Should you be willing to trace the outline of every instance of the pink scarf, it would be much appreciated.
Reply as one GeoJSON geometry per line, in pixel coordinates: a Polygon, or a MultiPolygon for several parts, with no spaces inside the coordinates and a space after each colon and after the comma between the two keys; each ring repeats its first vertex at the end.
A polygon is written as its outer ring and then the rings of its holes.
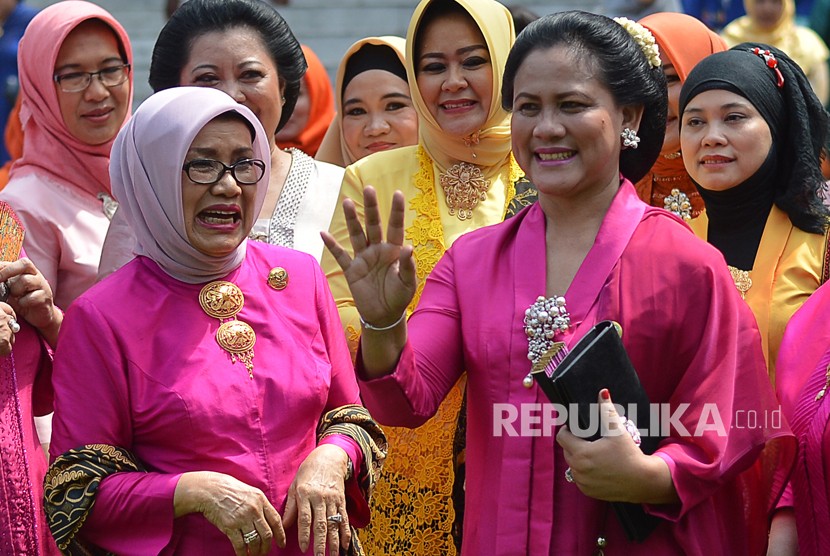
{"type": "MultiPolygon", "coordinates": [[[[108,169],[110,151],[114,140],[98,145],[89,145],[80,141],[66,128],[61,112],[53,76],[55,65],[60,48],[69,33],[82,22],[92,19],[101,20],[112,28],[119,40],[126,56],[127,63],[132,63],[132,48],[126,31],[107,11],[91,3],[78,0],[68,0],[45,8],[31,21],[20,43],[18,53],[21,105],[20,119],[23,125],[24,137],[23,156],[14,163],[9,178],[35,171],[47,173],[57,181],[94,196],[100,192],[111,193],[108,169]]],[[[127,103],[132,103],[132,73],[129,82],[131,89],[127,103]]]]}
{"type": "Polygon", "coordinates": [[[270,172],[270,148],[266,134],[260,122],[250,110],[223,92],[211,88],[195,87],[175,87],[152,95],[137,110],[134,116],[118,135],[113,146],[110,172],[114,193],[120,202],[120,207],[136,236],[136,254],[152,258],[169,276],[186,283],[203,283],[223,277],[242,263],[246,253],[246,241],[242,242],[236,250],[223,257],[210,256],[200,252],[189,243],[184,220],[182,197],[182,167],[188,150],[195,137],[208,122],[225,112],[237,112],[247,120],[256,132],[253,148],[255,157],[266,162],[265,177],[257,183],[254,214],[259,214],[266,194],[270,172]]]}

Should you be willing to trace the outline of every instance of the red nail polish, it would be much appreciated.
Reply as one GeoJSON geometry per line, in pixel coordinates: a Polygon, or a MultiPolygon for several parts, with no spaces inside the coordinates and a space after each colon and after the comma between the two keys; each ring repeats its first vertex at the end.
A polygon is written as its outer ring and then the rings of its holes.
{"type": "Polygon", "coordinates": [[[604,389],[600,392],[602,399],[607,401],[610,400],[610,393],[608,389],[604,389]]]}

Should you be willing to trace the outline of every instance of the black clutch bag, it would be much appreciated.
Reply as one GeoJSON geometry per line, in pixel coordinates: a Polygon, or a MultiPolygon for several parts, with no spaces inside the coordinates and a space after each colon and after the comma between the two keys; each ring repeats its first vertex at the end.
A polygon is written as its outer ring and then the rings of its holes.
{"type": "MultiPolygon", "coordinates": [[[[662,438],[643,434],[651,431],[649,400],[621,341],[619,325],[611,321],[602,321],[596,325],[561,358],[562,344],[555,345],[533,366],[532,375],[551,402],[564,406],[568,411],[568,427],[575,435],[593,441],[601,437],[598,398],[601,389],[606,388],[610,391],[614,404],[624,408],[626,417],[632,420],[641,432],[641,448],[645,454],[653,454],[662,438]],[[557,361],[557,354],[561,360],[558,365],[550,361],[557,361]]],[[[613,502],[612,506],[629,539],[642,543],[660,522],[660,518],[647,514],[640,504],[613,502]]]]}

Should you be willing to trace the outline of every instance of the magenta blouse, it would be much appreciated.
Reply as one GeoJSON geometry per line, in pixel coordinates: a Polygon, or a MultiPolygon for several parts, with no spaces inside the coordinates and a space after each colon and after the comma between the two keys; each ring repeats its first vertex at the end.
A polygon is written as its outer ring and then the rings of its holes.
{"type": "Polygon", "coordinates": [[[648,506],[647,511],[666,519],[642,545],[629,542],[607,503],[587,497],[565,479],[566,462],[555,438],[557,427],[546,426],[540,404],[547,399],[538,387],[526,388],[522,381],[529,371],[528,344],[522,323],[525,310],[546,288],[545,216],[537,203],[504,223],[471,232],[458,239],[428,278],[419,306],[408,322],[409,339],[394,374],[360,383],[363,400],[379,421],[398,426],[417,426],[433,414],[447,391],[466,369],[468,380],[468,405],[466,503],[462,549],[464,555],[593,555],[598,535],[607,538],[606,555],[731,554],[760,553],[765,542],[768,513],[785,480],[762,469],[790,468],[794,442],[786,423],[746,425],[746,411],[768,416],[776,408],[753,315],[737,293],[720,252],[696,237],[668,212],[642,204],[630,183],[624,180],[605,217],[594,244],[565,295],[572,323],[566,340],[571,344],[599,320],[612,319],[623,325],[623,341],[651,401],[681,412],[677,420],[689,435],[673,426],[656,453],[668,464],[680,501],[678,505],[648,506]],[[716,411],[722,422],[721,431],[706,429],[716,411]],[[503,422],[511,406],[518,415],[509,428],[503,422]],[[771,457],[776,450],[782,462],[771,457]]]}
{"type": "MultiPolygon", "coordinates": [[[[321,270],[313,257],[291,250],[250,241],[243,264],[224,278],[240,287],[246,299],[238,318],[252,326],[257,336],[252,380],[242,363],[234,363],[213,338],[220,321],[205,314],[198,301],[201,284],[186,284],[167,276],[150,258],[138,257],[82,295],[67,312],[59,340],[54,369],[55,409],[51,450],[53,457],[84,444],[101,443],[120,446],[131,451],[149,472],[114,474],[102,481],[90,516],[80,531],[83,538],[116,554],[234,554],[230,540],[199,513],[173,519],[173,494],[182,472],[205,470],[225,473],[262,490],[278,511],[282,513],[289,487],[301,462],[316,446],[315,430],[323,413],[338,406],[359,403],[357,383],[335,306],[321,270]],[[271,289],[267,280],[270,269],[280,266],[288,272],[288,286],[282,290],[271,289]]],[[[285,550],[272,549],[272,554],[299,555],[296,527],[287,531],[288,545],[285,550]]],[[[346,448],[355,463],[363,461],[356,443],[334,436],[331,441],[346,448]]],[[[353,515],[353,520],[365,522],[367,515],[353,515]]]]}

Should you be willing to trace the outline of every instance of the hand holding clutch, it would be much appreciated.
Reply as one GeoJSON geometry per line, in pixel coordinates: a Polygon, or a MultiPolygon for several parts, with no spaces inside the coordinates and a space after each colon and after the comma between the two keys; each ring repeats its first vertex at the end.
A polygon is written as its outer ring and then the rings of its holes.
{"type": "Polygon", "coordinates": [[[624,425],[624,420],[617,412],[608,390],[603,389],[598,397],[602,438],[592,442],[577,437],[566,427],[562,427],[557,435],[557,441],[562,448],[576,486],[587,496],[611,502],[648,503],[655,504],[677,502],[677,495],[672,482],[668,466],[661,458],[644,454],[624,425]]]}

